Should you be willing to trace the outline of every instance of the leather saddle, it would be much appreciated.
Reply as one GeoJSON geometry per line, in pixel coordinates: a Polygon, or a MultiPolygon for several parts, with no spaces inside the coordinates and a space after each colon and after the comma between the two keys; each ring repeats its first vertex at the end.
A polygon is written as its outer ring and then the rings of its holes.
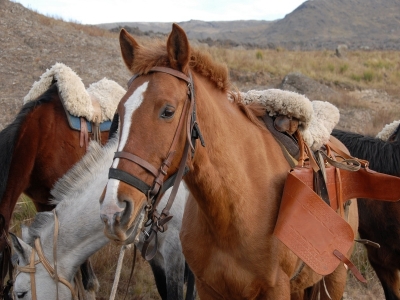
{"type": "Polygon", "coordinates": [[[376,172],[369,169],[367,161],[352,157],[342,143],[332,136],[327,144],[320,149],[314,152],[305,144],[299,131],[293,128],[295,121],[282,121],[280,117],[273,120],[268,116],[263,116],[264,122],[280,144],[285,156],[292,167],[288,174],[285,184],[277,222],[273,234],[290,249],[305,263],[318,274],[327,275],[333,272],[338,266],[341,261],[351,270],[359,281],[367,282],[349,259],[345,255],[354,243],[354,233],[347,221],[346,207],[353,198],[366,198],[389,201],[400,201],[400,191],[397,187],[400,183],[400,178],[376,172]],[[282,139],[282,135],[286,136],[286,140],[282,139]]]}

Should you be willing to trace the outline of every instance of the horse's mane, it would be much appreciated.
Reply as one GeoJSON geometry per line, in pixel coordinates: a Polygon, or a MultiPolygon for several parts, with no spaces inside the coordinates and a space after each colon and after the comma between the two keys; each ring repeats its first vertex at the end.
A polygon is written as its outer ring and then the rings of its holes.
{"type": "Polygon", "coordinates": [[[0,166],[1,164],[0,173],[0,202],[3,197],[6,188],[8,176],[15,144],[22,124],[29,113],[35,108],[40,105],[44,103],[50,102],[54,93],[58,93],[57,85],[53,84],[48,90],[35,100],[27,103],[23,106],[12,123],[11,123],[5,128],[0,132],[0,166]]]}
{"type": "Polygon", "coordinates": [[[111,166],[113,156],[118,144],[118,137],[115,137],[109,140],[105,146],[101,146],[98,142],[92,141],[88,152],[62,177],[56,182],[53,188],[50,192],[54,199],[50,202],[55,205],[62,203],[62,206],[66,205],[81,194],[87,189],[88,183],[92,182],[96,177],[100,173],[106,168],[103,166],[111,166]]]}
{"type": "Polygon", "coordinates": [[[338,138],[349,150],[352,156],[362,159],[368,160],[369,162],[370,169],[383,173],[396,176],[400,176],[400,141],[387,142],[380,139],[355,133],[334,129],[332,135],[338,138]]]}
{"type": "MultiPolygon", "coordinates": [[[[211,55],[203,50],[191,48],[189,66],[196,72],[207,78],[214,83],[217,88],[223,91],[227,91],[230,87],[230,84],[227,66],[213,61],[211,55]]],[[[159,40],[152,41],[153,42],[139,48],[135,54],[135,64],[130,71],[135,74],[147,74],[152,67],[156,66],[171,67],[168,57],[167,50],[165,46],[165,41],[159,40]]]]}
{"type": "MultiPolygon", "coordinates": [[[[109,140],[109,141],[103,148],[98,142],[91,141],[89,150],[85,156],[79,161],[62,177],[56,182],[50,193],[54,197],[51,203],[57,206],[56,210],[62,209],[71,204],[74,204],[79,197],[87,188],[89,183],[94,181],[98,175],[104,172],[106,166],[111,166],[113,156],[118,144],[118,138],[116,137],[109,140]]],[[[28,243],[33,242],[34,238],[39,237],[42,229],[46,227],[47,223],[54,220],[53,213],[38,213],[29,229],[29,238],[28,243]]]]}

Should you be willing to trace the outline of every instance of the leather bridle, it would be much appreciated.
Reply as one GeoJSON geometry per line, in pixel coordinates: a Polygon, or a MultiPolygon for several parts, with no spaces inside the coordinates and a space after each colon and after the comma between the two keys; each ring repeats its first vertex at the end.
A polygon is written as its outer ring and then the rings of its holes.
{"type": "Polygon", "coordinates": [[[36,264],[42,263],[44,267],[50,276],[56,283],[56,288],[57,298],[58,300],[58,282],[62,283],[70,289],[73,299],[77,300],[79,292],[77,292],[69,281],[62,277],[58,275],[57,268],[57,241],[59,228],[59,224],[56,212],[54,209],[53,211],[55,222],[54,232],[53,239],[53,252],[54,268],[49,262],[44,255],[41,245],[39,237],[35,239],[34,246],[31,253],[29,265],[23,267],[17,266],[18,271],[14,279],[22,272],[30,274],[31,292],[32,300],[37,300],[36,289],[35,275],[36,271],[36,264]],[[36,252],[39,258],[39,259],[35,261],[35,256],[36,252]]]}
{"type": "MultiPolygon", "coordinates": [[[[157,252],[157,231],[164,232],[167,228],[167,223],[172,217],[169,212],[174,200],[181,180],[187,171],[186,163],[190,147],[193,157],[195,149],[195,140],[200,139],[202,146],[205,146],[204,140],[201,134],[200,129],[196,120],[196,109],[194,88],[193,81],[190,71],[188,76],[181,72],[168,67],[154,67],[148,72],[160,72],[168,74],[186,82],[188,86],[188,96],[185,101],[175,134],[167,155],[159,168],[154,167],[153,165],[136,155],[124,151],[116,152],[114,158],[121,158],[126,159],[140,166],[155,177],[151,186],[140,179],[122,170],[114,168],[110,168],[109,177],[115,179],[122,181],[136,188],[147,196],[147,203],[145,207],[146,212],[146,216],[143,222],[145,228],[150,226],[149,231],[141,230],[145,233],[144,244],[142,250],[142,255],[146,260],[151,260],[157,252]],[[186,131],[187,135],[183,153],[179,166],[178,171],[164,181],[164,179],[176,153],[176,146],[185,126],[184,122],[186,117],[186,131]],[[170,196],[166,205],[160,215],[157,211],[157,206],[164,192],[171,187],[173,186],[170,196]],[[150,253],[146,253],[150,242],[155,236],[155,245],[150,253]]],[[[128,88],[136,78],[141,75],[137,74],[132,77],[128,83],[128,88]]]]}

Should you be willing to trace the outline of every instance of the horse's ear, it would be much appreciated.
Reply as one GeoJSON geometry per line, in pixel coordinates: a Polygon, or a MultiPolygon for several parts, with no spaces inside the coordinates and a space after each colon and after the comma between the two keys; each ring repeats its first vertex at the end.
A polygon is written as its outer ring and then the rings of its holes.
{"type": "Polygon", "coordinates": [[[13,248],[18,257],[19,265],[26,265],[29,263],[29,259],[32,251],[32,247],[27,244],[22,240],[12,233],[9,233],[10,235],[13,248]]]}
{"type": "Polygon", "coordinates": [[[139,48],[139,45],[131,35],[123,28],[122,28],[119,35],[119,40],[120,44],[121,52],[124,62],[128,68],[128,69],[132,71],[132,68],[135,54],[135,50],[139,48]]]}
{"type": "Polygon", "coordinates": [[[172,27],[172,30],[168,38],[167,45],[167,50],[170,63],[172,68],[176,69],[185,73],[186,73],[190,57],[190,48],[187,36],[183,29],[174,23],[172,27]]]}

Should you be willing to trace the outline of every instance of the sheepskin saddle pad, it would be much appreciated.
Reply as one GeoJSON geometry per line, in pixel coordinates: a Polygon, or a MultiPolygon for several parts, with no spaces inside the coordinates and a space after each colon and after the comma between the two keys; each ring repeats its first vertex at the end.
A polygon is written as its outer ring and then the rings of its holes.
{"type": "Polygon", "coordinates": [[[126,92],[121,86],[114,81],[104,78],[97,82],[93,83],[86,89],[80,77],[70,68],[62,63],[56,63],[42,75],[38,81],[34,82],[30,91],[24,98],[24,104],[30,101],[34,101],[41,95],[48,90],[54,81],[56,81],[62,103],[65,109],[70,127],[76,130],[81,130],[81,122],[80,118],[85,118],[87,121],[88,132],[92,132],[92,124],[100,124],[100,131],[108,131],[119,101],[126,92]]]}
{"type": "Polygon", "coordinates": [[[269,116],[276,118],[280,116],[286,116],[298,120],[298,129],[307,145],[314,151],[319,149],[328,142],[332,131],[339,121],[340,116],[338,108],[328,102],[317,100],[311,101],[306,97],[294,92],[275,89],[270,89],[266,90],[251,90],[245,93],[240,93],[242,100],[245,104],[256,103],[265,106],[269,116]]]}
{"type": "Polygon", "coordinates": [[[385,125],[381,132],[378,133],[376,137],[384,141],[391,141],[391,140],[397,133],[399,129],[400,125],[400,120],[396,120],[398,121],[393,121],[392,123],[388,124],[385,125]]]}

